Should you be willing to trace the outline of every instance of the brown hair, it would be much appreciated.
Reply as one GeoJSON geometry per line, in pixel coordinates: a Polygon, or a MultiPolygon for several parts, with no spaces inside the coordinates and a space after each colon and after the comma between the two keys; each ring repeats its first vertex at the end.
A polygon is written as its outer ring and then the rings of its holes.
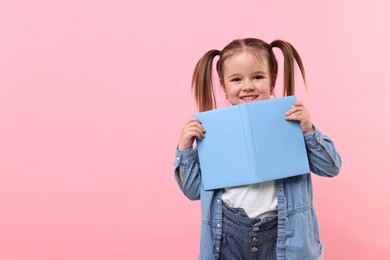
{"type": "Polygon", "coordinates": [[[288,42],[281,40],[275,40],[269,44],[260,39],[250,38],[246,38],[231,41],[222,51],[216,50],[211,50],[204,54],[195,66],[192,79],[192,87],[199,111],[204,111],[211,110],[216,108],[216,101],[213,83],[213,62],[215,57],[219,55],[220,57],[216,65],[216,70],[220,79],[223,79],[223,63],[229,58],[245,50],[250,51],[260,59],[265,58],[268,62],[270,74],[276,76],[278,71],[278,66],[276,58],[272,50],[273,46],[281,50],[284,57],[284,71],[283,94],[285,96],[294,95],[295,91],[294,76],[294,59],[298,65],[305,83],[306,83],[306,80],[304,68],[301,58],[295,48],[288,42]]]}

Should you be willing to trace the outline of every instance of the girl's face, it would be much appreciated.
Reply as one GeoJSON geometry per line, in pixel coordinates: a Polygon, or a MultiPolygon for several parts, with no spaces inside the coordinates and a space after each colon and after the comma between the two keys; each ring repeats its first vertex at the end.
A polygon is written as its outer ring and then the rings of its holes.
{"type": "Polygon", "coordinates": [[[245,51],[237,55],[230,57],[223,63],[223,79],[221,79],[221,83],[225,91],[227,98],[232,105],[242,104],[243,103],[269,99],[275,82],[275,76],[270,75],[268,63],[266,59],[259,60],[255,55],[245,51]]]}

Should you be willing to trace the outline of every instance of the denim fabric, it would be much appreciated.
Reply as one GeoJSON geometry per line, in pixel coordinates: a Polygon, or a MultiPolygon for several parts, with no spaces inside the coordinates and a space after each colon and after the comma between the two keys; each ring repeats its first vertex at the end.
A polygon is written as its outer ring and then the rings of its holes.
{"type": "Polygon", "coordinates": [[[276,254],[277,222],[277,215],[271,215],[253,219],[249,218],[243,209],[239,208],[231,208],[224,203],[223,204],[223,226],[221,246],[220,259],[227,260],[276,260],[276,254]]]}
{"type": "MultiPolygon", "coordinates": [[[[284,259],[293,260],[310,260],[322,258],[323,246],[320,240],[317,220],[313,205],[313,199],[311,175],[310,173],[274,181],[278,202],[278,218],[276,252],[278,260],[284,259]]],[[[201,209],[202,213],[201,228],[200,250],[199,259],[206,260],[218,259],[220,255],[223,225],[222,216],[222,190],[205,191],[201,178],[201,170],[196,149],[189,148],[183,151],[176,150],[176,154],[174,166],[174,175],[179,187],[185,196],[191,200],[201,200],[201,209]],[[179,168],[182,174],[182,182],[179,177],[179,168]]],[[[341,159],[331,139],[315,128],[315,132],[311,134],[304,134],[310,168],[313,173],[321,176],[332,177],[338,175],[341,165],[341,159]]]]}

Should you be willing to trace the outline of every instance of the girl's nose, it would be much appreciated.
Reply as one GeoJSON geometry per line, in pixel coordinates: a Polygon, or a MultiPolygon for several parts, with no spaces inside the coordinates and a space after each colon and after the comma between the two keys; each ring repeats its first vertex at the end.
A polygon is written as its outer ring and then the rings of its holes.
{"type": "Polygon", "coordinates": [[[254,84],[248,83],[246,83],[243,87],[242,89],[245,91],[251,91],[255,89],[256,88],[252,85],[254,84]]]}

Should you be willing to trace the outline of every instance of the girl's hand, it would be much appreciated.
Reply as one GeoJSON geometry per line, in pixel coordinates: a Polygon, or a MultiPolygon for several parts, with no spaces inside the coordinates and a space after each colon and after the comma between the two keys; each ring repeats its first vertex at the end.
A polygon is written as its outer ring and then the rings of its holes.
{"type": "Polygon", "coordinates": [[[189,148],[192,147],[193,141],[194,143],[195,138],[202,139],[204,136],[205,130],[201,125],[201,124],[200,120],[195,118],[191,117],[185,124],[182,129],[182,130],[178,145],[178,150],[184,150],[189,148]]]}
{"type": "Polygon", "coordinates": [[[305,107],[301,101],[296,101],[293,105],[291,109],[287,112],[286,111],[285,118],[287,120],[296,120],[300,122],[300,126],[304,134],[305,133],[311,134],[314,133],[314,129],[312,123],[308,109],[305,107]]]}

